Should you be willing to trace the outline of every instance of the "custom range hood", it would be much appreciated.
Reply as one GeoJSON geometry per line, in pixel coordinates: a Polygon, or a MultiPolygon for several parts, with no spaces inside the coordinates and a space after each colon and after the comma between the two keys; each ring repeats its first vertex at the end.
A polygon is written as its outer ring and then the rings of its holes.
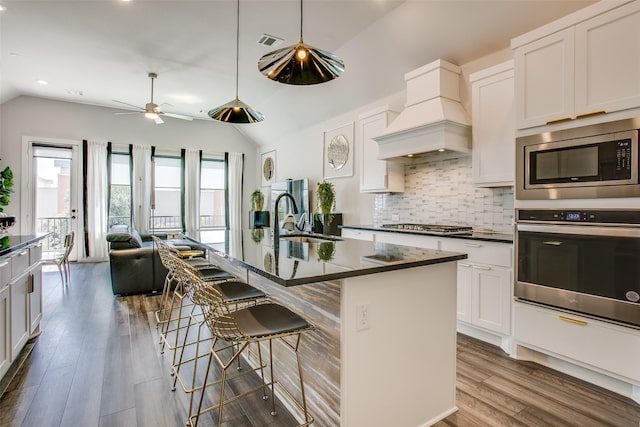
{"type": "Polygon", "coordinates": [[[405,74],[406,88],[406,101],[405,108],[383,133],[373,138],[379,145],[379,159],[392,160],[438,152],[448,152],[448,157],[467,155],[471,153],[471,129],[469,117],[460,102],[459,89],[460,67],[443,60],[438,60],[405,74]]]}

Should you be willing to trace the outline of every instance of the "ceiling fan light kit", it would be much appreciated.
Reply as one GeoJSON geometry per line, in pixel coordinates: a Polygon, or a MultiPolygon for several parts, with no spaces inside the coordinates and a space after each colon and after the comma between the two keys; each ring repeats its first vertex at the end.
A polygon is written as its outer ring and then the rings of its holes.
{"type": "Polygon", "coordinates": [[[239,40],[240,1],[237,0],[237,17],[236,40],[236,94],[235,99],[223,105],[208,111],[208,116],[215,120],[228,123],[240,124],[244,124],[260,122],[264,120],[264,116],[259,112],[255,110],[247,104],[238,99],[238,88],[239,40]]]}
{"type": "Polygon", "coordinates": [[[258,66],[260,72],[270,79],[281,83],[293,85],[310,85],[328,82],[338,77],[344,72],[345,66],[343,61],[335,55],[304,43],[302,34],[303,20],[303,4],[300,0],[300,38],[298,44],[279,49],[266,54],[259,59],[258,66]]]}

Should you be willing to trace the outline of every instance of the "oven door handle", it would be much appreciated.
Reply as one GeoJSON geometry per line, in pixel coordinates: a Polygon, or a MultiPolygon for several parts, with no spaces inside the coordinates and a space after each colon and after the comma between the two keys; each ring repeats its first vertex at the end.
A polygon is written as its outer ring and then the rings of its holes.
{"type": "Polygon", "coordinates": [[[623,237],[640,237],[640,228],[636,228],[613,226],[601,226],[579,225],[552,225],[527,223],[525,224],[520,223],[516,225],[517,231],[535,232],[544,233],[578,235],[600,236],[623,237]]]}

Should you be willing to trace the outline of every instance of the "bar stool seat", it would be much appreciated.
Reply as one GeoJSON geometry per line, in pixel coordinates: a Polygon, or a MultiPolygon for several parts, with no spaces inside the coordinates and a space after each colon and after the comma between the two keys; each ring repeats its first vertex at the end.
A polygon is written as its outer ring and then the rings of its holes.
{"type": "Polygon", "coordinates": [[[287,308],[278,304],[270,303],[266,303],[245,308],[234,312],[233,317],[238,327],[247,338],[260,338],[272,335],[277,335],[292,332],[309,328],[310,324],[304,319],[287,308]]]}

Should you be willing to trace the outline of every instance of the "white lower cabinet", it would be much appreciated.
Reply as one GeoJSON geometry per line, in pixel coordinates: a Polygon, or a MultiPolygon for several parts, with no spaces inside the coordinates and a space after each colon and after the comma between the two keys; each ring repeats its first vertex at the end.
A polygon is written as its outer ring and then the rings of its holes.
{"type": "Polygon", "coordinates": [[[516,302],[514,306],[514,326],[513,337],[517,346],[524,346],[588,368],[640,386],[640,368],[638,364],[640,357],[640,330],[632,329],[593,319],[524,303],[516,302]]]}
{"type": "Polygon", "coordinates": [[[28,272],[30,276],[28,284],[28,290],[29,298],[28,302],[29,310],[29,321],[30,325],[29,332],[31,336],[39,332],[40,322],[43,315],[43,300],[42,277],[42,267],[39,263],[28,272]]]}
{"type": "Polygon", "coordinates": [[[458,320],[504,335],[510,335],[511,302],[512,298],[511,291],[511,270],[502,268],[459,261],[458,266],[458,320]]]}
{"type": "Polygon", "coordinates": [[[467,253],[468,259],[458,262],[458,321],[463,322],[490,332],[506,336],[511,333],[511,302],[513,298],[512,283],[512,244],[447,238],[442,238],[440,249],[448,251],[467,253]]]}
{"type": "Polygon", "coordinates": [[[342,238],[348,238],[360,240],[373,241],[375,240],[375,232],[368,230],[357,229],[347,228],[342,228],[341,233],[342,238]]]}
{"type": "Polygon", "coordinates": [[[7,285],[0,288],[0,379],[8,369],[11,362],[10,322],[11,313],[10,308],[10,287],[7,285]]]}
{"type": "Polygon", "coordinates": [[[29,337],[30,330],[29,313],[29,303],[28,284],[30,280],[29,272],[25,272],[11,281],[9,285],[10,289],[11,307],[11,347],[12,361],[16,358],[22,348],[26,343],[29,337]]]}

